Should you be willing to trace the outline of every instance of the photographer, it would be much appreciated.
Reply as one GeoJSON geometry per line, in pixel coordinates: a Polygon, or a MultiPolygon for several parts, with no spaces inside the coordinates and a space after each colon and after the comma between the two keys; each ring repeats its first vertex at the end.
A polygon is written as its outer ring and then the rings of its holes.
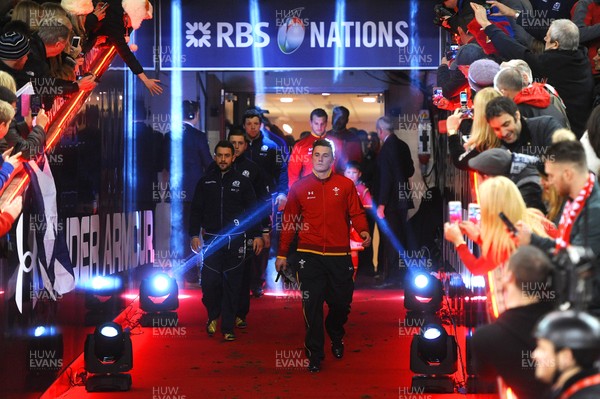
{"type": "Polygon", "coordinates": [[[451,50],[447,52],[446,56],[442,58],[442,62],[437,71],[437,86],[441,87],[443,95],[449,99],[458,96],[460,92],[468,87],[468,68],[474,61],[485,58],[485,54],[482,49],[478,44],[469,43],[462,46],[455,50],[451,50]]]}
{"type": "Polygon", "coordinates": [[[537,346],[533,353],[533,358],[536,364],[535,374],[537,379],[548,384],[552,384],[552,398],[569,399],[594,399],[600,397],[600,375],[595,364],[600,357],[600,322],[595,317],[583,312],[568,311],[564,312],[556,311],[549,314],[541,320],[536,329],[537,346]]]}

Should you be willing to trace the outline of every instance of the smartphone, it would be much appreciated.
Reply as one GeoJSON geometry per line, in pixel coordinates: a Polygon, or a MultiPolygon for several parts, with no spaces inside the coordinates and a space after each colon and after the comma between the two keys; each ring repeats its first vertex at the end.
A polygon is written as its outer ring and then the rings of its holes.
{"type": "Polygon", "coordinates": [[[458,222],[462,221],[462,203],[459,201],[450,201],[448,202],[448,206],[449,222],[451,223],[458,222]]]}
{"type": "Polygon", "coordinates": [[[42,100],[40,95],[32,95],[30,98],[30,104],[31,114],[33,117],[37,116],[37,115],[39,111],[42,107],[42,100]]]}
{"type": "Polygon", "coordinates": [[[468,220],[475,224],[479,224],[480,222],[481,217],[480,210],[480,205],[476,203],[469,203],[468,206],[468,213],[467,211],[468,216],[468,220]]]}
{"type": "Polygon", "coordinates": [[[513,223],[509,220],[503,212],[501,212],[500,211],[499,216],[504,223],[508,229],[513,235],[517,235],[517,230],[513,223]]]}
{"type": "Polygon", "coordinates": [[[108,7],[109,3],[108,2],[104,2],[101,7],[101,10],[103,10],[108,7]]]}
{"type": "Polygon", "coordinates": [[[461,108],[463,109],[467,109],[468,101],[468,96],[467,91],[463,91],[461,92],[460,93],[460,100],[461,108]]]}
{"type": "Polygon", "coordinates": [[[459,50],[459,45],[457,44],[450,44],[450,50],[446,52],[446,58],[448,61],[453,60],[454,60],[457,54],[458,48],[459,50]]]}
{"type": "Polygon", "coordinates": [[[22,151],[23,146],[24,146],[22,141],[18,141],[20,142],[15,143],[11,152],[10,156],[12,156],[16,154],[21,151],[22,151]]]}
{"type": "Polygon", "coordinates": [[[72,39],[71,46],[75,48],[79,47],[81,41],[81,37],[79,36],[74,36],[72,39]]]}
{"type": "Polygon", "coordinates": [[[433,97],[442,97],[443,95],[443,91],[441,87],[433,87],[433,97]]]}

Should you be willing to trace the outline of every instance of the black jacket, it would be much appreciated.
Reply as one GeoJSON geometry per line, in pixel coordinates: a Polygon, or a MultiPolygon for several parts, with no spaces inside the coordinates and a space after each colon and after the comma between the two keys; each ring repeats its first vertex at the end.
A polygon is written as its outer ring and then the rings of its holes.
{"type": "Polygon", "coordinates": [[[461,141],[460,134],[448,135],[448,146],[450,154],[451,159],[455,167],[461,170],[469,171],[471,169],[468,164],[469,160],[480,154],[480,151],[475,148],[466,151],[461,141]]]}
{"type": "Polygon", "coordinates": [[[270,194],[280,193],[287,194],[288,187],[287,156],[286,149],[279,146],[272,140],[267,137],[261,132],[259,136],[255,139],[250,141],[248,148],[245,153],[248,158],[257,164],[263,169],[268,185],[270,194]]]}
{"type": "MultiPolygon", "coordinates": [[[[598,373],[598,370],[585,370],[576,374],[566,381],[561,390],[552,392],[552,399],[557,399],[573,385],[584,378],[592,376],[598,373]]],[[[600,385],[596,384],[584,388],[567,397],[567,399],[595,399],[600,398],[600,385]]]]}
{"type": "Polygon", "coordinates": [[[95,43],[97,36],[108,36],[107,43],[114,45],[119,55],[134,74],[137,75],[145,71],[129,47],[125,39],[130,30],[125,27],[123,16],[124,16],[124,11],[120,0],[106,0],[109,4],[105,17],[100,23],[99,28],[90,36],[89,43],[95,43]]]}
{"type": "Polygon", "coordinates": [[[507,35],[499,28],[493,24],[485,28],[485,32],[501,56],[505,59],[521,59],[527,62],[531,69],[535,78],[547,78],[547,82],[555,88],[565,104],[568,118],[572,129],[579,139],[585,130],[585,125],[591,112],[594,83],[585,46],[580,46],[576,51],[558,50],[550,50],[538,55],[533,53],[526,47],[507,35]]]}
{"type": "MultiPolygon", "coordinates": [[[[262,226],[263,232],[267,232],[271,230],[271,221],[270,217],[271,211],[271,198],[268,191],[264,172],[260,166],[247,158],[244,154],[242,154],[236,158],[233,164],[233,168],[251,181],[255,193],[257,198],[255,206],[261,208],[260,215],[259,215],[262,221],[262,226]]],[[[215,163],[213,167],[217,167],[215,163]]]]}
{"type": "Polygon", "coordinates": [[[16,83],[17,89],[19,89],[30,81],[31,76],[27,74],[24,70],[16,70],[10,67],[1,60],[0,61],[0,70],[8,73],[15,79],[16,83]]]}
{"type": "MultiPolygon", "coordinates": [[[[588,246],[596,255],[600,254],[600,187],[596,181],[589,198],[588,198],[583,209],[575,221],[572,228],[570,238],[570,245],[577,246],[588,246]]],[[[597,312],[600,308],[600,274],[596,268],[591,283],[592,297],[590,302],[585,305],[597,312]]],[[[531,244],[544,250],[550,252],[555,248],[555,240],[541,237],[532,233],[531,240],[531,244]]]]}
{"type": "MultiPolygon", "coordinates": [[[[22,135],[19,130],[19,124],[14,120],[10,123],[8,131],[4,138],[0,140],[0,153],[11,147],[13,147],[18,144],[19,150],[23,152],[22,157],[28,160],[44,152],[44,147],[46,136],[45,131],[39,126],[34,126],[30,132],[25,132],[25,135],[22,135]]],[[[25,124],[26,130],[28,130],[28,128],[25,124]]]]}
{"type": "Polygon", "coordinates": [[[535,379],[535,365],[531,355],[536,346],[536,341],[532,334],[538,320],[553,309],[553,304],[547,301],[542,301],[535,304],[509,309],[502,313],[494,323],[477,328],[472,337],[472,349],[474,364],[477,374],[485,380],[494,380],[498,376],[502,377],[505,382],[515,393],[519,399],[537,399],[545,397],[544,392],[549,392],[549,387],[535,379]]]}
{"type": "MultiPolygon", "coordinates": [[[[50,110],[54,102],[54,97],[76,93],[80,90],[76,82],[52,77],[45,46],[40,37],[35,32],[30,39],[30,44],[31,48],[28,59],[23,69],[30,79],[36,93],[42,96],[44,106],[46,110],[50,110]]],[[[17,82],[17,86],[21,87],[30,80],[24,81],[22,80],[17,82]]],[[[18,79],[23,79],[22,74],[20,74],[18,79]]]]}
{"type": "Polygon", "coordinates": [[[544,214],[546,214],[546,208],[542,199],[543,190],[541,184],[541,178],[535,165],[529,165],[518,174],[511,174],[508,176],[516,185],[525,203],[528,208],[534,208],[539,210],[544,214]]]}
{"type": "Polygon", "coordinates": [[[413,176],[415,170],[409,147],[406,143],[398,138],[395,134],[391,134],[382,145],[381,149],[377,157],[377,169],[374,199],[377,205],[383,205],[387,208],[410,209],[415,208],[411,195],[409,184],[409,178],[413,176]]]}
{"type": "Polygon", "coordinates": [[[251,237],[260,237],[262,233],[256,224],[255,220],[250,220],[249,215],[252,205],[256,203],[256,197],[250,181],[239,172],[232,168],[223,174],[218,167],[208,169],[208,173],[200,179],[196,188],[191,207],[190,226],[189,233],[191,237],[200,235],[201,229],[210,234],[233,234],[245,232],[251,237]]]}
{"type": "Polygon", "coordinates": [[[501,141],[503,147],[507,148],[512,152],[530,155],[539,156],[543,155],[548,147],[552,144],[552,136],[555,131],[562,128],[559,122],[555,119],[549,116],[542,116],[531,118],[521,118],[521,122],[522,128],[518,138],[514,143],[508,143],[501,141]]]}
{"type": "Polygon", "coordinates": [[[458,96],[462,90],[465,90],[468,86],[468,81],[461,70],[457,69],[450,69],[448,65],[442,64],[438,67],[437,74],[437,86],[441,87],[442,89],[443,96],[448,99],[458,96]]]}

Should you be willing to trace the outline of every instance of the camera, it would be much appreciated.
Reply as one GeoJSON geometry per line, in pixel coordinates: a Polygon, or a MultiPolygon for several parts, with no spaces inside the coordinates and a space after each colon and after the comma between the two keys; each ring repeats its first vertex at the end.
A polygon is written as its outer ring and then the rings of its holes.
{"type": "Polygon", "coordinates": [[[443,26],[443,24],[445,20],[454,15],[454,12],[453,12],[447,8],[442,4],[436,4],[434,7],[434,12],[435,16],[433,22],[436,26],[444,27],[443,26]]]}
{"type": "Polygon", "coordinates": [[[597,291],[596,275],[598,267],[597,257],[589,247],[575,246],[570,246],[561,250],[551,259],[555,267],[553,275],[553,286],[556,291],[559,304],[563,305],[567,305],[571,308],[582,310],[599,299],[594,297],[595,291],[597,291]]]}

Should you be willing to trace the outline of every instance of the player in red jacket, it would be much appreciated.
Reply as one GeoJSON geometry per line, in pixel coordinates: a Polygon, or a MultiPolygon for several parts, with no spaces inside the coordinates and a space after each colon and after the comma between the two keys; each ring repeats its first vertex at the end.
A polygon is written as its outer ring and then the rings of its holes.
{"type": "Polygon", "coordinates": [[[350,222],[359,233],[365,247],[370,245],[371,239],[365,214],[353,182],[345,177],[333,173],[334,154],[330,141],[323,139],[314,142],[311,155],[312,163],[312,173],[295,183],[290,189],[283,217],[282,230],[276,265],[278,272],[287,267],[287,257],[292,239],[298,234],[297,262],[298,276],[302,293],[306,330],[305,343],[306,353],[309,359],[309,371],[318,373],[324,354],[323,304],[327,302],[329,310],[325,323],[325,327],[332,342],[332,354],[339,359],[343,357],[344,349],[343,337],[345,333],[344,325],[348,318],[354,288],[353,279],[353,268],[350,255],[350,222]]]}
{"type": "Polygon", "coordinates": [[[339,139],[327,136],[326,130],[328,117],[326,111],[320,108],[312,110],[310,116],[311,134],[300,140],[293,146],[291,155],[288,164],[288,186],[290,187],[301,178],[310,174],[312,170],[312,151],[314,142],[319,139],[328,138],[334,143],[334,153],[343,147],[339,139]]]}

